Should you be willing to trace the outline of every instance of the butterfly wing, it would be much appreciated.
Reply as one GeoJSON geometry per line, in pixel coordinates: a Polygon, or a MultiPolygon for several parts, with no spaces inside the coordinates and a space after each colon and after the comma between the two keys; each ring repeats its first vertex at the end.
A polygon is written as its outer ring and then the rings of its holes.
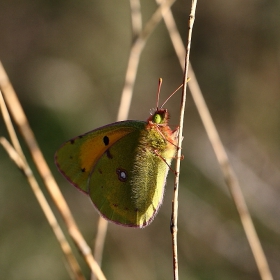
{"type": "Polygon", "coordinates": [[[91,173],[94,167],[102,155],[115,143],[122,138],[134,131],[138,131],[144,127],[145,123],[141,121],[121,121],[123,122],[118,122],[104,126],[72,139],[63,144],[55,154],[55,161],[59,170],[71,183],[79,189],[87,193],[88,193],[88,181],[91,173]]]}
{"type": "Polygon", "coordinates": [[[75,186],[89,195],[96,208],[102,216],[111,221],[122,225],[141,228],[146,226],[151,223],[157,212],[162,202],[166,177],[170,163],[175,151],[175,147],[171,145],[172,148],[167,148],[168,144],[162,134],[158,132],[158,129],[151,129],[146,122],[136,121],[125,121],[111,124],[97,129],[85,134],[72,139],[64,144],[56,153],[55,158],[56,164],[63,175],[75,186]]]}
{"type": "Polygon", "coordinates": [[[119,224],[130,226],[136,225],[137,223],[135,216],[135,207],[132,198],[132,191],[131,180],[136,148],[139,142],[139,131],[135,131],[125,136],[115,143],[103,154],[95,165],[89,180],[89,194],[93,203],[102,216],[107,219],[119,224]]]}
{"type": "Polygon", "coordinates": [[[144,128],[141,130],[134,131],[115,142],[100,158],[95,165],[89,180],[89,194],[95,206],[103,217],[118,224],[134,227],[145,227],[152,221],[158,210],[162,202],[166,176],[169,169],[168,165],[155,152],[146,142],[147,136],[147,130],[144,128]]]}

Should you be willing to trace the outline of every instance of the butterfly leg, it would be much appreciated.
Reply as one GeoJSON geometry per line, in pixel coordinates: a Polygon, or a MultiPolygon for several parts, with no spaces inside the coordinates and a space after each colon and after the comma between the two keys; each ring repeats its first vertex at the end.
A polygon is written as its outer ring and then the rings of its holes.
{"type": "MultiPolygon", "coordinates": [[[[178,145],[174,143],[170,140],[166,138],[164,134],[160,131],[159,126],[161,125],[157,125],[156,128],[158,132],[163,138],[164,139],[175,147],[176,147],[176,148],[178,152],[179,148],[178,145]]],[[[173,129],[172,134],[176,132],[177,132],[177,136],[176,134],[174,138],[177,139],[178,137],[179,126],[174,130],[173,129]]]]}
{"type": "MultiPolygon", "coordinates": [[[[175,128],[172,132],[173,134],[176,133],[178,134],[174,137],[177,139],[178,137],[178,135],[180,126],[179,128],[179,126],[175,128]]],[[[178,159],[178,157],[181,161],[182,160],[184,159],[184,155],[179,156],[181,157],[175,156],[174,155],[173,159],[178,159]]],[[[181,148],[183,147],[179,148],[179,147],[180,146],[176,145],[174,146],[177,148],[177,152],[179,149],[183,149],[181,148]]],[[[184,138],[185,137],[182,137],[182,141],[184,138]]]]}
{"type": "Polygon", "coordinates": [[[179,157],[180,160],[184,160],[184,155],[179,156],[181,157],[174,156],[173,159],[178,159],[179,157]]]}
{"type": "Polygon", "coordinates": [[[159,154],[157,150],[154,150],[154,152],[160,159],[164,161],[167,166],[168,166],[172,173],[173,172],[174,174],[178,173],[173,169],[172,169],[171,165],[167,162],[165,158],[164,158],[159,154]]]}

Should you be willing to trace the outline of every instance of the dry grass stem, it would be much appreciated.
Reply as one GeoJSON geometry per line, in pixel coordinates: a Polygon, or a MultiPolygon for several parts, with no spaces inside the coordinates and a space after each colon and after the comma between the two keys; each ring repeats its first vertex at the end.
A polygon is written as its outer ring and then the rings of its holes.
{"type": "MultiPolygon", "coordinates": [[[[108,221],[104,219],[104,218],[100,216],[99,218],[97,230],[96,239],[94,245],[94,257],[97,262],[101,268],[104,245],[106,237],[107,230],[108,226],[108,221]]],[[[95,280],[96,278],[96,277],[92,272],[91,276],[91,280],[95,280]]]]}
{"type": "Polygon", "coordinates": [[[271,273],[263,250],[248,209],[237,177],[230,163],[226,152],[210,114],[196,79],[193,71],[190,75],[191,80],[189,86],[195,103],[198,110],[208,136],[213,148],[221,169],[223,173],[225,180],[237,209],[245,232],[258,268],[260,275],[263,280],[272,280],[273,278],[271,273]]]}
{"type": "Polygon", "coordinates": [[[81,280],[85,279],[82,273],[78,263],[75,258],[73,254],[70,246],[50,207],[41,190],[38,183],[35,178],[31,169],[26,160],[24,156],[20,145],[13,126],[7,109],[5,105],[1,90],[0,91],[0,106],[4,121],[8,130],[10,136],[17,148],[14,148],[4,137],[0,137],[0,143],[17,166],[22,170],[26,177],[50,225],[51,226],[65,256],[70,269],[68,270],[72,277],[72,278],[76,279],[81,280]]]}
{"type": "Polygon", "coordinates": [[[64,234],[55,217],[34,176],[29,166],[22,159],[17,152],[11,145],[4,137],[0,137],[0,143],[6,151],[10,157],[15,163],[24,173],[38,201],[40,206],[42,209],[50,225],[53,230],[55,235],[66,258],[69,267],[68,271],[70,274],[71,278],[79,280],[84,280],[85,278],[83,275],[79,265],[73,254],[70,246],[64,234]]]}
{"type": "Polygon", "coordinates": [[[100,265],[101,265],[102,259],[102,257],[104,245],[107,229],[108,222],[105,219],[101,218],[103,219],[99,219],[98,228],[99,229],[98,232],[96,239],[99,241],[95,243],[95,246],[94,255],[99,264],[100,265]]]}
{"type": "Polygon", "coordinates": [[[141,9],[141,5],[140,0],[130,0],[131,19],[131,23],[132,35],[133,40],[139,35],[142,29],[142,22],[141,9]]]}
{"type": "MultiPolygon", "coordinates": [[[[273,279],[263,250],[255,229],[237,178],[234,171],[229,162],[229,160],[211,116],[202,94],[194,72],[190,64],[189,73],[190,80],[189,85],[191,93],[201,118],[210,141],[212,145],[224,176],[226,182],[238,211],[241,221],[259,270],[261,276],[263,280],[269,280],[273,279]]],[[[172,12],[169,10],[164,16],[164,20],[176,53],[182,68],[184,67],[184,45],[178,31],[172,12]]]]}
{"type": "MultiPolygon", "coordinates": [[[[97,233],[94,248],[94,256],[99,265],[101,266],[103,251],[108,226],[108,222],[102,217],[100,215],[97,229],[97,233]]],[[[132,33],[132,41],[134,41],[140,33],[142,29],[141,5],[139,0],[130,0],[131,19],[132,33]]],[[[126,103],[123,107],[124,108],[125,106],[129,106],[128,108],[125,108],[127,115],[123,115],[123,119],[127,119],[128,115],[130,105],[130,103],[126,103]]],[[[96,279],[94,274],[91,275],[91,280],[95,280],[96,279]]],[[[121,113],[121,106],[119,106],[119,110],[118,115],[122,114],[121,113]]]]}
{"type": "MultiPolygon", "coordinates": [[[[140,2],[136,0],[130,0],[131,8],[132,37],[133,43],[131,47],[127,68],[126,73],[125,80],[118,112],[117,121],[119,121],[127,119],[130,107],[137,72],[141,54],[144,47],[146,43],[148,38],[162,18],[162,15],[166,13],[175,1],[176,0],[171,0],[167,1],[158,7],[158,8],[154,13],[143,29],[141,30],[142,25],[140,5],[140,2]]],[[[106,234],[107,228],[107,221],[100,217],[99,219],[97,235],[95,243],[95,248],[100,248],[95,250],[94,255],[98,263],[101,264],[102,252],[104,245],[106,234]]],[[[92,275],[91,279],[94,280],[94,276],[92,275]]]]}
{"type": "Polygon", "coordinates": [[[184,117],[186,98],[186,94],[188,78],[189,59],[190,55],[192,34],[193,27],[195,18],[195,14],[197,1],[193,0],[192,2],[190,15],[189,18],[189,30],[187,39],[187,43],[185,59],[185,65],[183,79],[183,85],[181,101],[180,116],[179,130],[178,141],[178,148],[176,164],[175,171],[176,171],[174,181],[174,194],[172,204],[171,230],[172,236],[173,260],[173,273],[174,280],[179,279],[178,270],[177,234],[178,204],[179,180],[180,169],[181,157],[181,152],[183,136],[182,135],[183,131],[184,117]]]}
{"type": "Polygon", "coordinates": [[[143,29],[136,38],[135,38],[131,47],[129,57],[127,69],[125,77],[125,81],[118,113],[117,120],[119,121],[127,119],[132,97],[132,94],[135,82],[138,67],[141,54],[149,36],[153,31],[162,18],[162,14],[166,13],[171,6],[176,0],[168,0],[163,3],[154,13],[143,29]]]}
{"type": "Polygon", "coordinates": [[[80,250],[92,272],[96,274],[99,279],[106,279],[98,264],[94,259],[90,249],[79,230],[76,224],[68,206],[56,182],[53,177],[33,134],[23,110],[14,90],[1,63],[0,64],[0,87],[3,93],[4,98],[13,119],[18,126],[21,133],[28,147],[34,162],[51,196],[63,218],[68,228],[69,233],[80,250]]]}
{"type": "MultiPolygon", "coordinates": [[[[18,139],[13,126],[10,116],[7,109],[3,98],[3,94],[0,86],[0,107],[2,114],[3,119],[7,129],[9,135],[14,148],[19,156],[25,161],[26,161],[25,157],[22,150],[18,139]]],[[[1,87],[1,82],[0,85],[1,87]]]]}

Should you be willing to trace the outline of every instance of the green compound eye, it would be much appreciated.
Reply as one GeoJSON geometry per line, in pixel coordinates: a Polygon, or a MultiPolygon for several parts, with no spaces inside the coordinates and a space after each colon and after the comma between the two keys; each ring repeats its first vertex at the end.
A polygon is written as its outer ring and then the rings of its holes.
{"type": "Polygon", "coordinates": [[[154,119],[154,123],[159,124],[162,122],[162,116],[159,114],[155,114],[154,119]]]}

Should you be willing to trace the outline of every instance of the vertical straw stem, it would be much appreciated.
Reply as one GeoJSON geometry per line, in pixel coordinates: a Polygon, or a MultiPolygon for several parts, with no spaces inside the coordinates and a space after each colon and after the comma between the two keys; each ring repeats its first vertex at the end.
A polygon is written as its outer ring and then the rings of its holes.
{"type": "MultiPolygon", "coordinates": [[[[188,83],[190,91],[207,134],[213,148],[223,174],[227,185],[237,209],[247,238],[254,256],[262,280],[272,280],[273,278],[266,258],[249,212],[239,183],[236,175],[230,163],[224,147],[221,140],[203,96],[194,72],[190,63],[189,68],[189,72],[190,82],[188,83]]],[[[169,10],[163,17],[176,53],[183,70],[184,66],[185,49],[177,28],[172,12],[169,10]]],[[[161,0],[155,0],[158,2],[161,0]]]]}
{"type": "MultiPolygon", "coordinates": [[[[118,112],[117,121],[119,121],[127,119],[130,107],[137,73],[141,55],[147,41],[149,37],[152,33],[158,24],[161,20],[164,14],[169,11],[170,7],[176,0],[167,0],[159,6],[145,25],[142,30],[141,10],[140,1],[134,0],[130,0],[131,9],[132,35],[132,45],[130,51],[126,72],[124,85],[122,93],[118,112]]],[[[99,220],[98,230],[95,243],[95,248],[94,254],[97,258],[97,262],[101,265],[101,261],[103,248],[106,236],[107,229],[108,223],[104,218],[100,217],[99,220]]],[[[95,280],[95,277],[92,273],[91,280],[95,280]]]]}
{"type": "Polygon", "coordinates": [[[177,233],[178,229],[177,225],[178,213],[178,199],[179,183],[180,165],[181,155],[181,151],[183,136],[182,137],[184,119],[184,115],[186,99],[186,95],[188,76],[189,61],[191,45],[192,32],[195,18],[195,15],[197,0],[192,0],[191,10],[188,23],[189,23],[189,28],[188,32],[186,52],[185,61],[185,65],[183,79],[183,85],[181,101],[180,116],[179,130],[178,141],[178,148],[176,164],[175,170],[174,189],[174,194],[172,204],[171,230],[172,237],[173,259],[173,274],[174,280],[179,280],[178,271],[178,260],[177,237],[177,233]]]}

